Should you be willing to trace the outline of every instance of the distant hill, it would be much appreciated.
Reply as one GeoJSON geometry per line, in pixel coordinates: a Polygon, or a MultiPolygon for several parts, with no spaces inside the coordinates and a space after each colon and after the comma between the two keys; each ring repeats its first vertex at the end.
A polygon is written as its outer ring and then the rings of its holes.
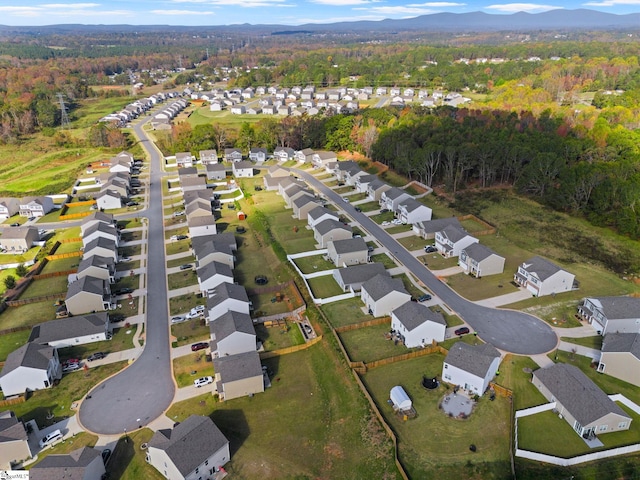
{"type": "Polygon", "coordinates": [[[0,26],[0,34],[76,34],[117,32],[130,33],[144,33],[164,31],[187,32],[198,32],[209,31],[264,34],[306,34],[324,32],[398,32],[407,31],[456,32],[562,30],[585,30],[640,29],[640,13],[619,15],[586,9],[566,10],[562,8],[541,13],[533,14],[523,12],[507,15],[474,12],[458,14],[454,13],[440,13],[404,19],[387,19],[379,21],[359,21],[324,24],[286,25],[260,25],[190,26],[150,25],[79,25],[67,24],[43,26],[0,26]]]}

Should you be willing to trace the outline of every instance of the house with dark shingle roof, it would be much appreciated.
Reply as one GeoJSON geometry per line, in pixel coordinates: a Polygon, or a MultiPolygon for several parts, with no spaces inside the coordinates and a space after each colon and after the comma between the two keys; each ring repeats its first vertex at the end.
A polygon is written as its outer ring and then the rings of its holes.
{"type": "Polygon", "coordinates": [[[13,466],[18,464],[32,457],[32,453],[28,441],[28,435],[24,425],[15,415],[13,411],[0,412],[0,469],[5,470],[11,470],[13,466]]]}
{"type": "Polygon", "coordinates": [[[363,283],[379,274],[388,274],[383,264],[376,262],[350,266],[343,268],[338,268],[333,270],[333,276],[336,281],[344,291],[359,292],[361,289],[363,283]]]}
{"type": "Polygon", "coordinates": [[[505,258],[499,255],[488,247],[479,243],[473,243],[461,250],[458,264],[466,274],[472,275],[478,278],[485,276],[503,273],[504,269],[505,258]]]}
{"type": "Polygon", "coordinates": [[[382,194],[386,191],[392,188],[391,186],[379,179],[375,179],[368,183],[367,192],[368,196],[371,200],[381,202],[382,194]]]}
{"type": "Polygon", "coordinates": [[[103,279],[90,276],[85,276],[69,284],[65,302],[68,312],[72,315],[78,315],[88,313],[101,311],[110,309],[112,296],[109,283],[103,279]]]}
{"type": "Polygon", "coordinates": [[[599,334],[603,335],[610,332],[623,333],[640,333],[640,298],[634,297],[619,296],[613,297],[589,297],[584,299],[578,309],[578,314],[591,325],[599,334]]]}
{"type": "Polygon", "coordinates": [[[397,215],[403,224],[412,224],[423,221],[430,221],[432,217],[432,210],[428,207],[417,200],[411,197],[400,202],[397,209],[397,215]]]}
{"type": "Polygon", "coordinates": [[[243,286],[230,283],[221,283],[208,292],[207,302],[208,320],[210,322],[214,321],[228,311],[235,311],[248,314],[250,313],[250,302],[246,291],[243,286]]]}
{"type": "Polygon", "coordinates": [[[54,454],[48,455],[30,469],[29,480],[52,480],[56,479],[73,480],[100,480],[106,472],[101,452],[91,447],[83,447],[66,454],[54,454]]]}
{"type": "Polygon", "coordinates": [[[488,344],[474,345],[470,345],[463,342],[457,342],[450,349],[444,361],[442,373],[443,380],[451,384],[456,385],[474,394],[482,395],[485,391],[498,370],[501,359],[500,353],[492,346],[488,344]]]}
{"type": "Polygon", "coordinates": [[[196,268],[200,268],[213,261],[225,263],[233,269],[236,259],[234,253],[237,249],[234,234],[217,234],[213,235],[192,237],[192,251],[196,259],[196,268]],[[228,237],[232,237],[230,241],[228,237]]]}
{"type": "Polygon", "coordinates": [[[120,238],[120,232],[114,225],[102,222],[96,222],[85,230],[82,236],[83,246],[87,246],[93,240],[101,237],[113,240],[117,248],[119,246],[120,238]]]}
{"type": "Polygon", "coordinates": [[[206,189],[207,182],[205,178],[200,176],[186,176],[184,177],[180,177],[180,184],[182,192],[195,191],[206,189]]]}
{"type": "MultiPolygon", "coordinates": [[[[211,290],[221,283],[234,283],[233,271],[229,264],[213,261],[204,266],[197,268],[197,277],[200,290],[205,295],[211,290]]],[[[191,275],[192,271],[187,271],[186,274],[191,275]]]]}
{"type": "Polygon", "coordinates": [[[560,293],[572,290],[574,285],[575,276],[548,260],[538,256],[536,256],[528,260],[518,267],[518,271],[514,275],[514,281],[526,288],[535,296],[540,296],[560,293]]]}
{"type": "Polygon", "coordinates": [[[104,237],[99,236],[84,245],[83,256],[90,256],[97,255],[99,256],[113,259],[116,263],[118,260],[118,248],[114,240],[104,237]]]}
{"type": "Polygon", "coordinates": [[[32,329],[28,341],[40,344],[44,344],[58,348],[61,348],[107,340],[112,333],[112,329],[107,312],[100,312],[90,314],[70,317],[59,319],[49,321],[35,325],[32,329]]]}
{"type": "Polygon", "coordinates": [[[354,186],[359,193],[367,193],[369,184],[373,181],[378,179],[377,175],[371,174],[363,174],[365,175],[360,175],[355,178],[354,186]]]}
{"type": "Polygon", "coordinates": [[[445,258],[458,257],[461,251],[473,243],[477,243],[478,239],[470,235],[467,231],[462,228],[451,225],[447,225],[440,231],[435,233],[435,246],[437,249],[445,258]]]}
{"type": "Polygon", "coordinates": [[[601,350],[601,355],[598,367],[598,371],[640,387],[640,333],[607,333],[604,338],[601,350]]]}
{"type": "Polygon", "coordinates": [[[360,237],[351,238],[329,241],[327,244],[327,256],[338,268],[367,263],[369,258],[368,247],[365,241],[360,237]]]}
{"type": "Polygon", "coordinates": [[[218,163],[218,158],[217,151],[214,149],[211,149],[207,150],[203,150],[199,151],[199,154],[200,162],[205,165],[218,163]]]}
{"type": "Polygon", "coordinates": [[[189,234],[190,238],[201,236],[215,235],[217,231],[216,221],[214,215],[204,215],[200,216],[193,216],[187,219],[189,234]]]}
{"type": "Polygon", "coordinates": [[[32,343],[27,343],[9,354],[0,373],[0,387],[5,398],[10,396],[24,394],[26,390],[33,391],[51,387],[54,381],[60,379],[62,375],[61,368],[57,351],[54,347],[32,343]]]}
{"type": "Polygon", "coordinates": [[[168,480],[182,480],[204,478],[213,478],[214,474],[230,460],[229,442],[220,430],[209,417],[192,415],[171,429],[162,429],[157,431],[148,443],[147,455],[146,460],[168,480]]]}
{"type": "Polygon", "coordinates": [[[325,248],[330,241],[334,241],[352,238],[352,229],[348,225],[344,225],[342,222],[330,218],[322,221],[315,224],[314,231],[314,238],[320,248],[325,248]]]}
{"type": "Polygon", "coordinates": [[[363,283],[361,289],[361,298],[368,312],[375,317],[390,315],[392,311],[411,299],[411,295],[406,290],[401,279],[397,278],[392,278],[387,274],[379,274],[363,283]]]}
{"type": "Polygon", "coordinates": [[[239,354],[256,350],[256,335],[254,326],[250,315],[240,312],[230,311],[217,318],[209,324],[211,337],[210,346],[212,357],[220,357],[239,354]]]}
{"type": "Polygon", "coordinates": [[[319,223],[325,220],[330,219],[337,221],[340,219],[337,213],[323,206],[318,205],[309,211],[307,215],[308,226],[313,229],[319,223]]]}
{"type": "Polygon", "coordinates": [[[6,228],[1,232],[0,239],[0,246],[4,251],[5,253],[16,254],[27,252],[32,247],[35,242],[39,241],[38,229],[35,227],[29,226],[27,227],[20,227],[6,228]]]}
{"type": "Polygon", "coordinates": [[[108,214],[100,211],[96,211],[83,218],[81,225],[81,235],[83,235],[90,227],[96,223],[101,222],[106,223],[112,225],[116,225],[113,214],[108,214]]]}
{"type": "Polygon", "coordinates": [[[425,239],[431,239],[435,238],[436,233],[441,230],[450,225],[460,228],[462,228],[462,226],[456,217],[447,217],[449,218],[444,218],[427,221],[419,221],[413,224],[412,230],[415,234],[420,236],[425,239]]]}
{"type": "Polygon", "coordinates": [[[439,342],[444,341],[446,328],[446,321],[441,313],[434,312],[427,307],[416,302],[408,301],[398,307],[391,312],[391,329],[402,338],[403,342],[407,348],[423,347],[432,344],[434,341],[439,342]]]}
{"type": "Polygon", "coordinates": [[[206,166],[206,175],[208,180],[225,180],[227,173],[227,167],[220,163],[208,163],[206,166]]]}
{"type": "Polygon", "coordinates": [[[556,410],[579,435],[588,438],[594,435],[630,429],[632,419],[621,407],[614,402],[590,379],[578,368],[572,365],[558,363],[548,367],[539,369],[533,372],[532,382],[549,401],[556,403],[556,410]]]}
{"type": "Polygon", "coordinates": [[[407,192],[399,188],[395,187],[391,187],[382,193],[379,202],[381,207],[387,209],[397,215],[400,204],[405,202],[412,198],[407,192]]]}
{"type": "Polygon", "coordinates": [[[305,195],[303,195],[292,201],[293,213],[294,217],[300,220],[307,220],[309,211],[319,206],[319,204],[316,198],[305,195]]]}
{"type": "Polygon", "coordinates": [[[175,154],[176,163],[178,167],[189,167],[193,166],[193,158],[190,152],[179,152],[175,154]]]}
{"type": "Polygon", "coordinates": [[[252,162],[243,160],[244,161],[238,161],[233,163],[232,168],[233,177],[240,178],[254,177],[254,167],[252,162]]]}
{"type": "Polygon", "coordinates": [[[215,358],[213,360],[216,390],[221,400],[227,400],[252,395],[256,393],[264,392],[264,380],[262,368],[258,352],[254,351],[233,355],[215,358]]]}

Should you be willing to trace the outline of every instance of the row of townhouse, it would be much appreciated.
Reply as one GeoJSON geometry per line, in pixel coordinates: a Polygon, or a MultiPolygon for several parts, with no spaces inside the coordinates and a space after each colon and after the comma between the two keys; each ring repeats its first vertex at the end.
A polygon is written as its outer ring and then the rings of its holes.
{"type": "Polygon", "coordinates": [[[133,179],[131,175],[135,171],[135,161],[133,155],[126,151],[122,151],[114,157],[110,159],[109,166],[109,172],[101,174],[97,177],[96,181],[100,186],[100,190],[94,197],[96,201],[96,208],[102,211],[121,208],[128,200],[132,192],[132,186],[140,186],[139,180],[133,179]]]}
{"type": "Polygon", "coordinates": [[[34,217],[38,218],[44,216],[55,208],[52,198],[48,196],[29,196],[18,199],[14,197],[0,197],[0,221],[4,221],[17,214],[23,217],[34,217]]]}
{"type": "Polygon", "coordinates": [[[162,103],[170,98],[174,98],[180,95],[176,92],[160,92],[146,98],[140,99],[133,102],[124,107],[122,110],[109,114],[101,118],[98,122],[114,123],[119,126],[123,126],[141,115],[145,113],[156,105],[162,103]]]}
{"type": "Polygon", "coordinates": [[[171,121],[183,110],[189,105],[186,99],[181,98],[172,102],[161,110],[155,113],[150,123],[154,130],[171,130],[171,121]]]}

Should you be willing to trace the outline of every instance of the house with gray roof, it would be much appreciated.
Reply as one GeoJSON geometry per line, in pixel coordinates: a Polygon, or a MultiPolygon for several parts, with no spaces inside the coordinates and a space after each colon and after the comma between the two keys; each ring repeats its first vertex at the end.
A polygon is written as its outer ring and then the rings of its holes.
{"type": "Polygon", "coordinates": [[[229,400],[264,392],[264,380],[262,368],[258,352],[254,351],[221,357],[213,358],[213,362],[215,374],[214,380],[220,400],[229,400]]]}
{"type": "Polygon", "coordinates": [[[253,322],[249,314],[233,311],[229,311],[209,323],[211,339],[210,346],[212,357],[222,357],[256,350],[256,334],[253,322]]]}
{"type": "Polygon", "coordinates": [[[327,256],[338,268],[367,263],[369,259],[368,247],[365,241],[360,237],[328,241],[327,246],[327,256]]]}
{"type": "Polygon", "coordinates": [[[30,217],[42,217],[54,209],[54,204],[52,198],[47,196],[29,196],[20,199],[19,212],[19,216],[30,217]]]}
{"type": "Polygon", "coordinates": [[[446,329],[446,321],[441,313],[437,313],[425,306],[416,302],[408,301],[391,311],[391,329],[400,337],[407,348],[423,347],[431,344],[434,342],[440,342],[444,341],[446,329]]]}
{"type": "Polygon", "coordinates": [[[457,342],[450,349],[444,361],[442,373],[443,380],[451,384],[456,385],[473,394],[483,395],[498,370],[501,359],[500,353],[492,346],[488,344],[472,345],[462,342],[457,342]]]}
{"type": "Polygon", "coordinates": [[[193,178],[198,177],[198,171],[197,167],[193,166],[189,167],[178,168],[177,172],[180,180],[181,181],[185,178],[193,178]]]}
{"type": "Polygon", "coordinates": [[[104,237],[98,236],[86,244],[84,246],[83,256],[90,256],[97,255],[99,256],[113,259],[116,263],[118,260],[118,248],[114,240],[104,237]]]}
{"type": "Polygon", "coordinates": [[[314,192],[305,186],[296,185],[292,185],[287,188],[283,190],[282,196],[285,202],[286,208],[293,208],[293,201],[294,201],[302,196],[306,196],[312,199],[315,199],[315,195],[314,192]]]}
{"type": "Polygon", "coordinates": [[[349,171],[354,173],[362,171],[359,165],[355,161],[351,160],[346,160],[344,161],[337,161],[333,167],[333,173],[339,181],[346,181],[346,176],[349,171]]]}
{"type": "Polygon", "coordinates": [[[286,147],[276,147],[274,150],[274,157],[280,161],[286,161],[291,160],[295,158],[295,152],[292,148],[286,147]]]}
{"type": "Polygon", "coordinates": [[[185,177],[180,177],[180,185],[183,192],[193,191],[196,190],[200,190],[206,188],[206,180],[204,177],[196,176],[187,176],[185,177]]]}
{"type": "Polygon", "coordinates": [[[12,470],[12,467],[19,464],[33,456],[29,445],[27,432],[23,423],[18,419],[13,411],[0,412],[0,469],[5,470],[12,470]]]}
{"type": "Polygon", "coordinates": [[[572,290],[574,287],[575,276],[548,260],[536,255],[519,266],[517,271],[514,275],[514,281],[528,290],[535,296],[552,295],[572,290]]]}
{"type": "Polygon", "coordinates": [[[329,242],[339,240],[352,238],[353,233],[351,227],[339,221],[331,219],[326,219],[316,224],[314,228],[314,238],[320,248],[326,248],[329,242]]]}
{"type": "Polygon", "coordinates": [[[413,198],[406,191],[396,187],[392,187],[382,192],[379,202],[381,207],[387,209],[395,214],[398,214],[398,210],[400,205],[411,198],[413,198]]]}
{"type": "Polygon", "coordinates": [[[206,175],[208,180],[213,180],[222,181],[226,179],[228,169],[223,164],[219,163],[208,163],[206,166],[206,175]]]}
{"type": "Polygon", "coordinates": [[[330,151],[314,151],[311,162],[314,167],[315,168],[319,169],[323,168],[327,168],[328,164],[333,162],[337,162],[337,156],[334,152],[330,151]]]}
{"type": "Polygon", "coordinates": [[[12,197],[0,197],[0,221],[3,221],[18,213],[19,209],[20,202],[18,198],[12,197]]]}
{"type": "Polygon", "coordinates": [[[100,480],[106,473],[104,462],[100,451],[90,447],[82,447],[67,454],[52,454],[45,457],[39,462],[34,465],[29,471],[29,480],[52,480],[56,479],[73,480],[100,480]]]}
{"type": "Polygon", "coordinates": [[[224,157],[225,161],[230,162],[237,162],[242,161],[243,157],[242,152],[239,148],[225,148],[224,153],[224,157]]]}
{"type": "Polygon", "coordinates": [[[96,222],[96,223],[84,230],[82,237],[83,245],[85,247],[95,239],[100,238],[100,237],[109,239],[113,241],[116,247],[119,247],[120,237],[120,232],[113,224],[109,224],[102,222],[96,222]]]}
{"type": "Polygon", "coordinates": [[[211,201],[201,199],[200,197],[189,202],[185,207],[185,212],[188,218],[191,218],[199,216],[205,216],[210,217],[213,213],[211,203],[211,201]]]}
{"type": "Polygon", "coordinates": [[[201,216],[192,216],[187,219],[188,228],[189,232],[189,236],[192,238],[200,236],[204,236],[215,235],[217,231],[215,216],[212,214],[208,216],[205,215],[201,216]]]}
{"type": "Polygon", "coordinates": [[[364,175],[360,175],[355,178],[354,186],[359,193],[366,193],[368,190],[369,184],[379,178],[373,174],[366,174],[364,175]]]}
{"type": "Polygon", "coordinates": [[[284,197],[285,191],[290,188],[294,185],[297,185],[303,187],[307,187],[307,183],[302,180],[296,178],[292,176],[284,177],[278,182],[278,194],[284,197]]]}
{"type": "MultiPolygon", "coordinates": [[[[205,295],[211,290],[221,283],[234,283],[233,270],[228,264],[214,261],[196,269],[196,271],[200,290],[205,295]]],[[[184,274],[192,275],[192,270],[187,270],[184,274]]]]}
{"type": "Polygon", "coordinates": [[[604,337],[597,371],[611,376],[640,387],[640,333],[607,333],[604,337]]]}
{"type": "Polygon", "coordinates": [[[246,178],[254,176],[254,164],[250,161],[239,161],[233,163],[232,168],[233,176],[236,178],[246,178]]]}
{"type": "Polygon", "coordinates": [[[311,197],[306,195],[302,195],[292,201],[293,214],[296,219],[303,220],[308,220],[308,212],[320,205],[315,197],[311,197]]]}
{"type": "Polygon", "coordinates": [[[383,193],[388,190],[392,188],[391,186],[379,179],[376,179],[369,182],[367,189],[367,195],[371,200],[380,202],[383,193]]]}
{"type": "Polygon", "coordinates": [[[295,158],[298,162],[303,163],[312,163],[313,154],[315,153],[313,149],[309,148],[306,148],[295,152],[295,158]]]}
{"type": "Polygon", "coordinates": [[[60,379],[62,375],[60,361],[55,347],[33,343],[27,343],[9,354],[0,373],[0,387],[5,398],[15,395],[24,394],[26,390],[33,391],[51,387],[54,381],[60,379]]]}
{"type": "Polygon", "coordinates": [[[191,415],[172,429],[161,429],[156,432],[148,443],[147,456],[145,460],[166,478],[170,480],[195,480],[201,478],[212,478],[230,459],[229,441],[208,416],[191,415]]]}
{"type": "Polygon", "coordinates": [[[263,162],[267,160],[268,153],[266,148],[256,147],[250,149],[249,155],[249,159],[254,162],[263,162]]]}
{"type": "Polygon", "coordinates": [[[313,229],[319,223],[324,220],[331,219],[335,221],[339,221],[339,216],[336,212],[325,207],[320,205],[318,205],[309,211],[307,215],[308,226],[313,229]]]}
{"type": "Polygon", "coordinates": [[[464,273],[480,278],[485,276],[503,273],[504,269],[505,258],[499,255],[488,247],[479,243],[473,243],[462,249],[460,253],[458,265],[463,269],[464,273]]]}
{"type": "Polygon", "coordinates": [[[340,286],[345,292],[349,291],[355,293],[360,291],[363,283],[379,274],[388,275],[388,274],[383,264],[374,262],[334,269],[333,272],[333,277],[340,286]]]}
{"type": "Polygon", "coordinates": [[[193,166],[193,158],[190,152],[179,152],[175,154],[176,163],[178,167],[189,167],[193,166]]]}
{"type": "MultiPolygon", "coordinates": [[[[120,188],[107,188],[103,189],[94,196],[96,203],[97,208],[101,210],[106,210],[117,209],[122,207],[122,199],[127,197],[127,193],[119,192],[120,188]]],[[[122,188],[123,191],[127,189],[122,188]]]]}
{"type": "Polygon", "coordinates": [[[28,341],[40,344],[61,348],[107,340],[111,337],[112,329],[107,312],[100,312],[83,315],[74,316],[48,321],[35,325],[32,329],[28,341]]]}
{"type": "Polygon", "coordinates": [[[432,210],[412,197],[409,198],[401,201],[400,202],[397,209],[397,216],[403,224],[413,224],[419,222],[430,221],[432,217],[432,210]]]}
{"type": "Polygon", "coordinates": [[[478,239],[470,235],[464,228],[448,225],[435,234],[435,247],[445,258],[458,257],[461,251],[473,243],[477,243],[478,239]]]}
{"type": "Polygon", "coordinates": [[[390,315],[392,311],[411,299],[411,295],[406,290],[401,279],[397,278],[392,278],[387,274],[379,274],[363,283],[361,289],[361,298],[368,312],[375,317],[390,315]]]}
{"type": "Polygon", "coordinates": [[[81,236],[92,226],[96,223],[101,222],[113,225],[116,225],[113,214],[110,214],[99,211],[95,211],[82,219],[81,227],[81,236]]]}
{"type": "Polygon", "coordinates": [[[103,279],[90,276],[85,276],[69,284],[65,301],[68,312],[72,315],[78,315],[95,312],[103,311],[112,308],[111,300],[112,298],[109,283],[103,279]]]}
{"type": "Polygon", "coordinates": [[[218,163],[218,155],[216,149],[210,149],[204,150],[199,151],[200,162],[205,165],[218,163]]]}
{"type": "MultiPolygon", "coordinates": [[[[192,251],[196,259],[196,268],[200,268],[213,261],[225,263],[233,269],[236,259],[234,253],[237,248],[234,236],[232,244],[227,238],[230,234],[218,234],[208,236],[196,237],[192,237],[192,251]]],[[[232,233],[230,236],[233,237],[232,233]]]]}
{"type": "Polygon", "coordinates": [[[632,418],[618,405],[614,402],[590,379],[576,366],[560,363],[551,366],[534,371],[532,382],[548,401],[555,402],[555,409],[581,437],[588,438],[606,433],[630,429],[632,418]]]}
{"type": "Polygon", "coordinates": [[[612,296],[610,297],[589,297],[584,299],[578,308],[578,313],[582,319],[588,321],[600,336],[609,333],[640,333],[640,298],[623,296],[612,296]]]}
{"type": "Polygon", "coordinates": [[[431,239],[435,238],[436,233],[442,230],[449,225],[462,229],[462,226],[456,217],[447,217],[449,218],[444,218],[427,221],[419,221],[413,224],[412,229],[415,234],[425,239],[431,239]]]}
{"type": "Polygon", "coordinates": [[[32,247],[34,243],[39,241],[39,235],[37,227],[29,226],[24,227],[18,227],[6,228],[1,231],[0,240],[0,249],[2,249],[4,253],[13,254],[21,254],[27,252],[32,247]]]}
{"type": "Polygon", "coordinates": [[[208,320],[210,323],[229,311],[235,311],[247,314],[250,313],[251,305],[246,291],[243,286],[225,282],[218,285],[208,292],[207,302],[208,320]]]}

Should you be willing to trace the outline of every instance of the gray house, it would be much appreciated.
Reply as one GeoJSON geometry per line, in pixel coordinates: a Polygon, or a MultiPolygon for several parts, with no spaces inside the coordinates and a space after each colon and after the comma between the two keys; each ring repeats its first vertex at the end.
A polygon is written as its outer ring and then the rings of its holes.
{"type": "Polygon", "coordinates": [[[116,243],[114,240],[104,237],[99,236],[84,245],[84,256],[90,256],[97,255],[103,257],[113,259],[116,263],[118,260],[118,248],[116,243]]]}
{"type": "Polygon", "coordinates": [[[452,226],[457,228],[462,229],[462,226],[456,217],[449,217],[447,218],[436,219],[428,221],[419,221],[413,224],[413,228],[412,229],[415,234],[420,236],[425,239],[431,239],[435,238],[436,233],[448,226],[452,226]]]}
{"type": "Polygon", "coordinates": [[[401,279],[396,278],[392,278],[387,274],[379,274],[362,284],[361,293],[361,298],[369,313],[376,317],[390,315],[393,310],[410,300],[411,296],[406,290],[401,279]]]}
{"type": "Polygon", "coordinates": [[[80,480],[101,480],[106,471],[101,452],[91,447],[83,447],[66,454],[54,454],[46,456],[29,470],[29,480],[77,479],[80,480]]]}
{"type": "Polygon", "coordinates": [[[597,332],[599,334],[604,335],[608,333],[640,333],[640,298],[633,297],[619,296],[617,297],[595,297],[585,298],[582,303],[578,308],[578,313],[582,319],[587,320],[597,332]]]}
{"type": "Polygon", "coordinates": [[[604,336],[598,368],[598,371],[640,387],[640,333],[609,333],[604,336]]]}
{"type": "Polygon", "coordinates": [[[98,313],[76,316],[53,320],[35,325],[32,329],[28,341],[40,344],[44,344],[58,348],[61,348],[107,340],[111,337],[112,329],[107,312],[98,312],[98,313]]]}
{"type": "Polygon", "coordinates": [[[234,311],[249,314],[251,309],[251,305],[246,291],[243,286],[225,282],[218,285],[208,292],[207,303],[208,319],[210,323],[229,311],[234,311]]]}
{"type": "Polygon", "coordinates": [[[327,255],[329,258],[338,268],[367,263],[369,258],[367,243],[361,238],[348,238],[345,239],[329,241],[327,244],[327,255]]]}
{"type": "Polygon", "coordinates": [[[546,259],[536,256],[525,262],[518,267],[518,271],[514,274],[514,279],[517,283],[526,288],[535,296],[553,295],[567,291],[571,291],[574,287],[575,276],[546,259]]]}
{"type": "Polygon", "coordinates": [[[206,174],[208,180],[216,180],[221,181],[226,179],[227,169],[224,165],[216,163],[208,163],[206,166],[206,174]]]}
{"type": "Polygon", "coordinates": [[[35,227],[22,227],[4,228],[0,237],[0,247],[5,253],[16,254],[20,254],[29,250],[35,242],[39,241],[38,229],[35,227]]]}
{"type": "Polygon", "coordinates": [[[316,224],[314,230],[314,238],[321,249],[327,247],[329,242],[339,240],[352,238],[352,231],[350,227],[336,220],[331,219],[327,219],[316,224]]]}
{"type": "Polygon", "coordinates": [[[256,334],[252,319],[248,314],[240,312],[229,311],[216,319],[209,324],[211,337],[210,345],[211,353],[214,358],[232,355],[256,350],[256,334]]]}
{"type": "Polygon", "coordinates": [[[69,285],[65,301],[68,312],[72,315],[77,315],[107,310],[111,308],[111,293],[109,283],[101,278],[86,276],[79,279],[69,285]]]}
{"type": "Polygon", "coordinates": [[[331,219],[337,221],[340,219],[337,213],[323,206],[316,206],[308,212],[307,217],[308,222],[308,226],[313,229],[319,223],[324,220],[331,219]]]}
{"type": "Polygon", "coordinates": [[[262,368],[258,352],[254,351],[216,358],[213,359],[215,378],[216,390],[221,400],[229,400],[254,394],[264,392],[264,380],[262,368]]]}
{"type": "Polygon", "coordinates": [[[14,412],[10,411],[0,412],[0,469],[5,470],[11,470],[13,466],[18,464],[32,457],[32,453],[29,445],[27,432],[23,423],[16,417],[14,412]]]}
{"type": "Polygon", "coordinates": [[[459,256],[459,266],[463,268],[463,272],[478,278],[485,276],[503,273],[504,269],[505,258],[499,255],[489,248],[479,243],[474,243],[462,249],[459,256]]]}
{"type": "Polygon", "coordinates": [[[382,193],[379,202],[381,207],[387,209],[395,214],[397,214],[400,205],[406,201],[412,198],[407,192],[403,190],[396,187],[392,187],[382,193]]]}
{"type": "Polygon", "coordinates": [[[110,214],[98,211],[96,211],[83,218],[81,225],[81,235],[84,235],[87,230],[91,228],[95,223],[101,222],[106,223],[112,225],[116,225],[113,214],[110,214]]]}
{"type": "Polygon", "coordinates": [[[336,281],[344,291],[359,292],[361,289],[363,283],[380,274],[385,275],[389,275],[388,274],[383,264],[379,263],[368,263],[357,265],[334,269],[333,276],[336,281]]]}
{"type": "Polygon", "coordinates": [[[60,379],[62,375],[61,368],[57,351],[54,347],[32,343],[27,343],[9,354],[0,373],[0,387],[5,398],[15,395],[24,394],[26,390],[33,391],[51,387],[54,381],[60,379]]]}
{"type": "Polygon", "coordinates": [[[380,201],[384,192],[392,188],[392,187],[381,180],[377,179],[369,182],[367,189],[367,193],[369,198],[374,201],[380,201]]]}
{"type": "Polygon", "coordinates": [[[478,239],[472,236],[465,230],[452,225],[448,225],[438,232],[436,232],[435,239],[435,247],[445,258],[458,257],[461,251],[470,245],[478,242],[478,239]]]}

